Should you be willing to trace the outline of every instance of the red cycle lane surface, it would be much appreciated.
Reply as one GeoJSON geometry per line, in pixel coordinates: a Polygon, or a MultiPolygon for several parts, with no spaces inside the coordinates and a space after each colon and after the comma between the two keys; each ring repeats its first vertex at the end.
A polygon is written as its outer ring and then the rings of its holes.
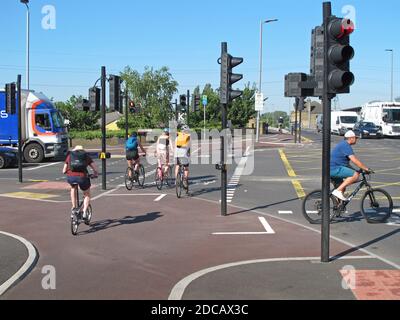
{"type": "MultiPolygon", "coordinates": [[[[266,219],[275,233],[271,234],[244,234],[216,235],[212,233],[247,232],[258,232],[262,233],[266,231],[257,214],[246,212],[221,218],[218,204],[194,198],[186,198],[179,200],[170,194],[158,202],[154,201],[157,196],[147,195],[130,195],[125,192],[115,191],[116,196],[105,196],[93,202],[94,214],[90,228],[81,224],[78,236],[74,237],[70,234],[69,213],[70,207],[68,203],[59,204],[24,200],[14,200],[0,199],[0,205],[2,209],[2,229],[24,237],[33,243],[38,250],[40,257],[35,268],[24,280],[5,294],[2,299],[124,299],[141,300],[168,299],[172,289],[182,279],[201,270],[224,264],[250,260],[299,257],[318,257],[320,253],[320,235],[305,228],[268,217],[266,219]],[[45,276],[42,272],[44,266],[54,266],[56,273],[56,290],[46,290],[42,288],[42,281],[45,276]]],[[[331,246],[331,255],[340,254],[350,248],[333,240],[331,246]]],[[[354,251],[351,255],[364,256],[360,251],[354,251]]],[[[231,212],[237,212],[235,208],[230,208],[231,212]]]]}

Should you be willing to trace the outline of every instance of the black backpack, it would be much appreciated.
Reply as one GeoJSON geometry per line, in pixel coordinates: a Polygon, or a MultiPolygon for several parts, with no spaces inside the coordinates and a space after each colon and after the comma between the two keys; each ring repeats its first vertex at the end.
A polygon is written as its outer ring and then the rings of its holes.
{"type": "Polygon", "coordinates": [[[88,160],[87,153],[84,151],[72,151],[70,155],[70,168],[72,172],[80,172],[85,173],[87,172],[88,160]]]}

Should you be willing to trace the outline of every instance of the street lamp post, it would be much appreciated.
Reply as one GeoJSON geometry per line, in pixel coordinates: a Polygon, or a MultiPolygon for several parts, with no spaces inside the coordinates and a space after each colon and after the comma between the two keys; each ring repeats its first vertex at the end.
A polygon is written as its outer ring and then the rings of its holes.
{"type": "Polygon", "coordinates": [[[394,64],[394,50],[392,49],[387,49],[384,51],[391,52],[391,100],[389,101],[393,102],[394,100],[394,83],[393,85],[394,79],[394,68],[393,70],[394,64]]]}
{"type": "MultiPolygon", "coordinates": [[[[263,47],[262,41],[263,39],[263,25],[269,23],[278,21],[278,19],[272,19],[268,20],[264,20],[266,21],[261,20],[260,25],[260,69],[259,88],[259,93],[263,92],[262,91],[262,73],[263,61],[262,63],[263,47]]],[[[257,111],[257,115],[256,134],[256,142],[259,142],[259,135],[260,115],[260,111],[257,111]]]]}
{"type": "Polygon", "coordinates": [[[26,81],[28,91],[30,88],[30,58],[29,54],[30,48],[30,17],[29,0],[20,0],[20,2],[26,5],[27,11],[27,20],[26,25],[27,23],[26,29],[27,27],[26,36],[26,81]]]}

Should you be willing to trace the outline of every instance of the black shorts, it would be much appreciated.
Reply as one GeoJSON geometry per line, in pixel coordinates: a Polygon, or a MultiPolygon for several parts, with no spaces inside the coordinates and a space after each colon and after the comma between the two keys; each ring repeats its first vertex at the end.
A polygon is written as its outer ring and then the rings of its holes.
{"type": "Polygon", "coordinates": [[[137,161],[139,158],[139,154],[138,150],[135,150],[131,151],[127,150],[126,153],[126,159],[129,161],[137,161]]]}
{"type": "Polygon", "coordinates": [[[190,164],[190,162],[188,158],[182,157],[178,157],[177,160],[177,164],[178,166],[181,165],[186,168],[188,168],[190,164]]]}
{"type": "Polygon", "coordinates": [[[91,182],[89,178],[87,177],[68,176],[67,181],[71,186],[71,187],[74,185],[79,185],[79,187],[82,191],[86,191],[90,189],[91,185],[91,182]]]}

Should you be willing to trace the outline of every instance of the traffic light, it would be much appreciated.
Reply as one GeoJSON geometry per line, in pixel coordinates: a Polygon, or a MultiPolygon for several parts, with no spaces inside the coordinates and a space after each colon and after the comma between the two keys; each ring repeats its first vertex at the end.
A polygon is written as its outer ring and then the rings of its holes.
{"type": "Polygon", "coordinates": [[[135,104],[134,101],[130,101],[129,104],[129,112],[132,114],[136,112],[135,104]]]}
{"type": "Polygon", "coordinates": [[[327,69],[325,69],[328,73],[328,93],[331,94],[350,93],[350,87],[354,82],[354,76],[352,72],[350,72],[350,60],[354,57],[355,51],[350,45],[350,35],[354,30],[354,23],[349,19],[342,19],[335,16],[330,16],[327,28],[327,33],[325,39],[327,42],[328,54],[327,69]]]}
{"type": "Polygon", "coordinates": [[[304,104],[305,98],[303,97],[296,97],[295,100],[295,108],[299,111],[301,112],[304,111],[305,107],[305,102],[304,104]]]}
{"type": "Polygon", "coordinates": [[[182,107],[186,107],[187,105],[187,99],[186,95],[180,95],[180,106],[182,107]]]}
{"type": "Polygon", "coordinates": [[[110,90],[109,94],[110,102],[110,107],[109,105],[110,111],[118,110],[117,111],[121,110],[120,109],[120,105],[121,85],[121,77],[115,75],[111,75],[109,81],[110,90]]]}
{"type": "Polygon", "coordinates": [[[6,84],[6,113],[10,115],[12,115],[16,114],[16,84],[14,83],[8,83],[10,84],[6,84]]]}
{"type": "Polygon", "coordinates": [[[90,111],[95,112],[99,112],[100,110],[100,95],[101,91],[99,88],[95,87],[89,89],[89,95],[90,111]]]}
{"type": "Polygon", "coordinates": [[[200,108],[200,104],[201,100],[200,102],[201,98],[200,95],[194,95],[194,110],[195,112],[199,110],[200,108]]]}
{"type": "Polygon", "coordinates": [[[244,92],[237,90],[232,90],[232,85],[237,82],[244,78],[242,74],[233,74],[233,68],[243,63],[243,58],[237,57],[233,57],[226,52],[222,54],[220,64],[221,62],[221,80],[220,95],[220,99],[222,104],[228,104],[235,99],[241,96],[244,92]]]}

